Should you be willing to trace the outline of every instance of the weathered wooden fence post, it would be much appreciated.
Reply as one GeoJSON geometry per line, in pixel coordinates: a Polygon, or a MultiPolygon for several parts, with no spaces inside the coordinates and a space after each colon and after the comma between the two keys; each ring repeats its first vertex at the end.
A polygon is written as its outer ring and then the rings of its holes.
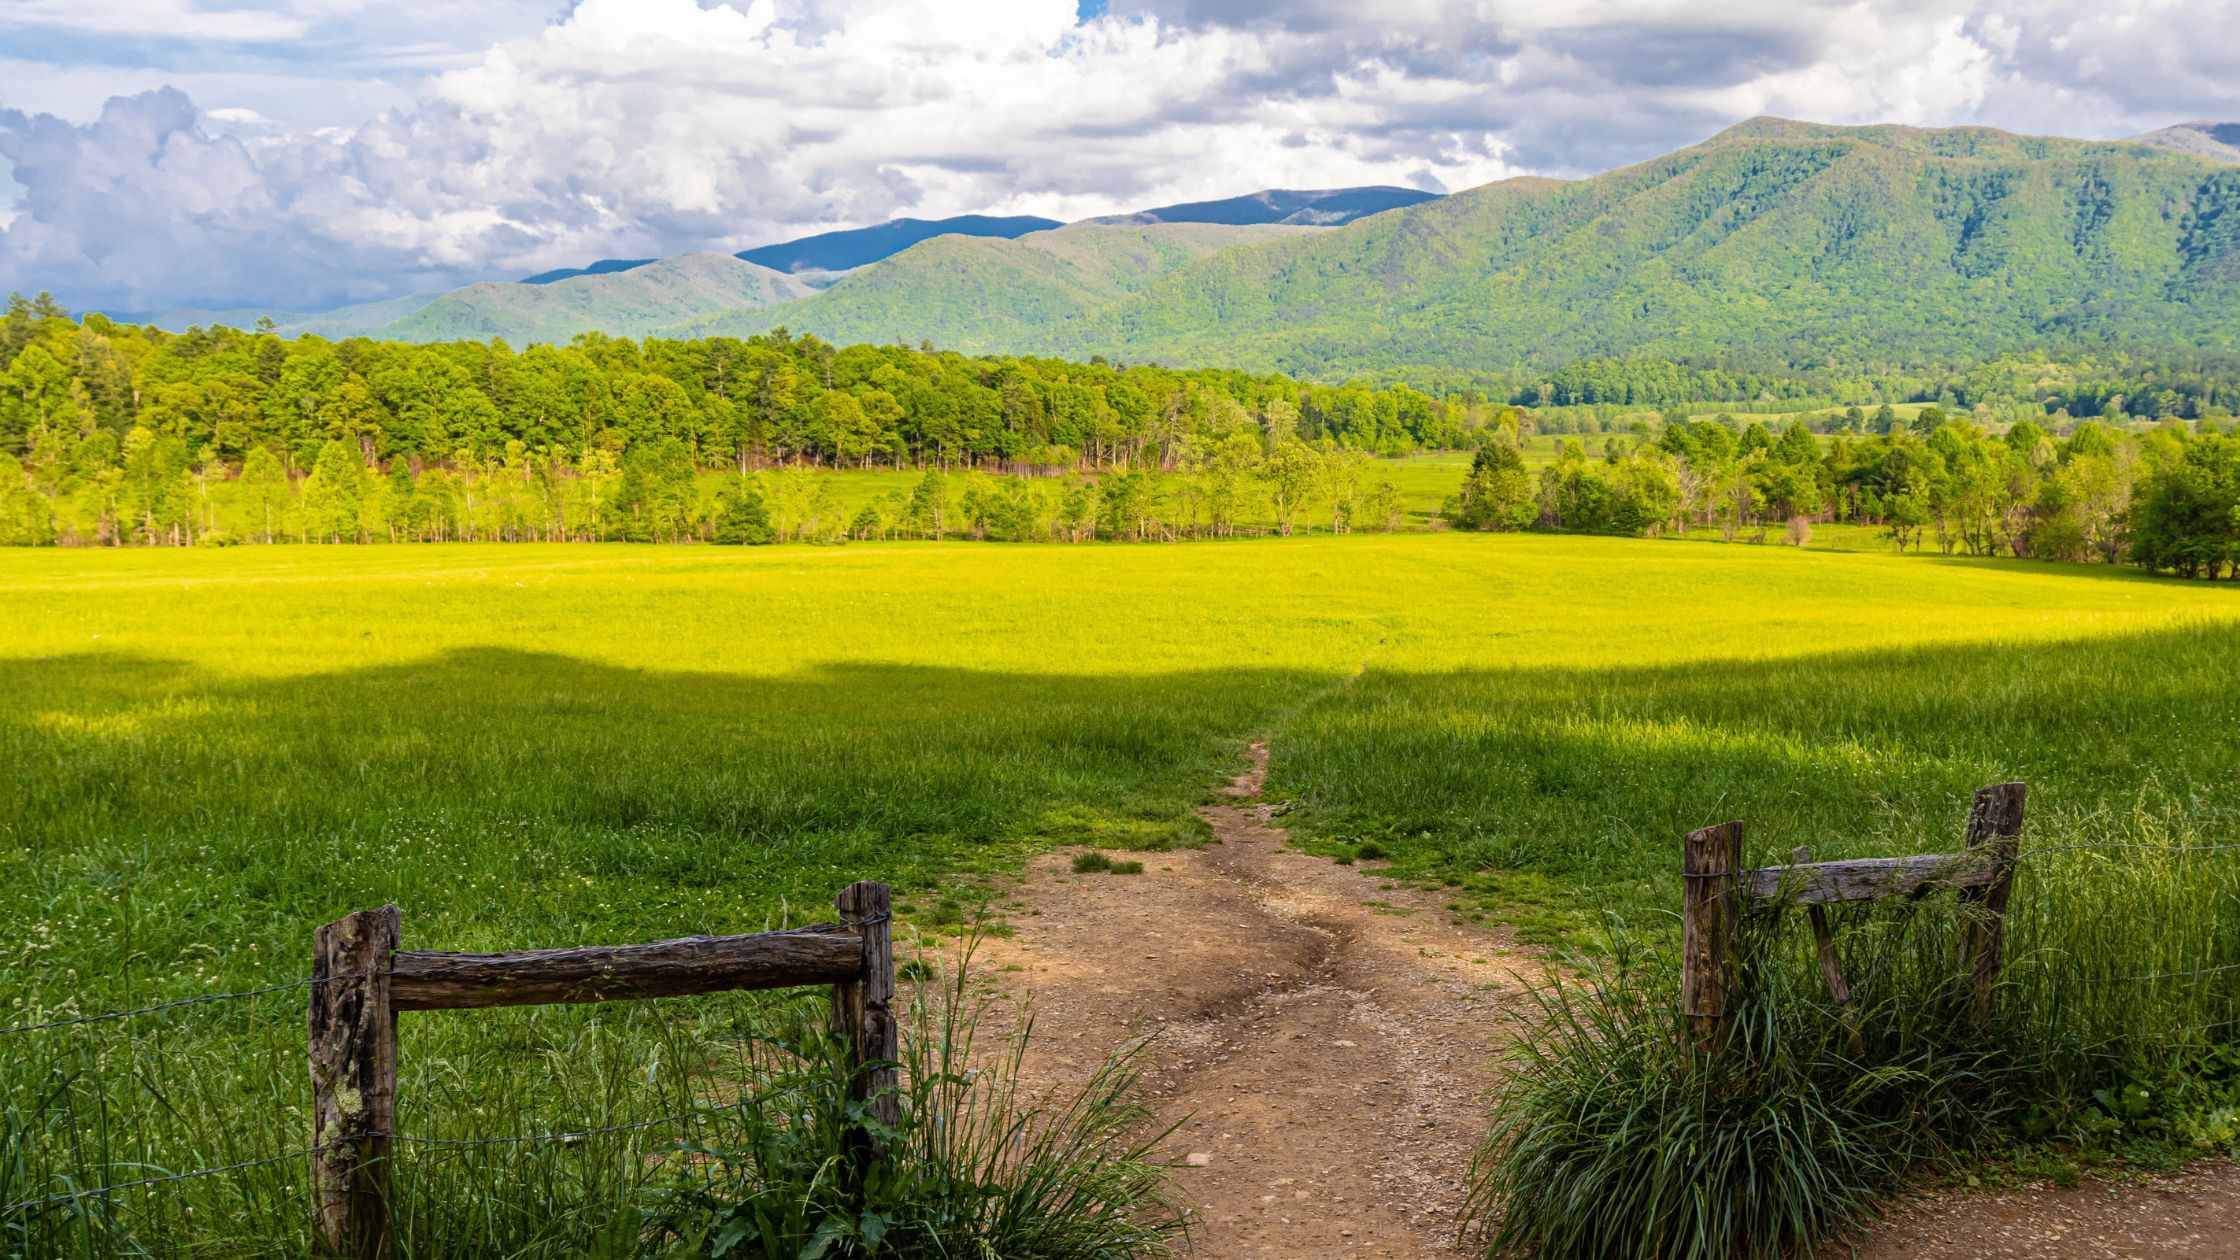
{"type": "Polygon", "coordinates": [[[1693,831],[1684,840],[1682,860],[1683,896],[1683,947],[1680,1005],[1697,1046],[1716,1052],[1724,1052],[1736,961],[1736,933],[1739,917],[1736,877],[1742,865],[1744,823],[1734,821],[1693,831]]]}
{"type": "Polygon", "coordinates": [[[1975,795],[1967,824],[1966,844],[1972,856],[1978,856],[1992,865],[1991,881],[1979,888],[1962,888],[1961,901],[1978,909],[1963,927],[1961,977],[1969,985],[1968,1014],[1972,1024],[1979,1032],[1989,1026],[2003,963],[2005,936],[2004,918],[2010,898],[2013,870],[2018,856],[2027,787],[2023,782],[2009,782],[1980,789],[1975,795]]]}
{"type": "MultiPolygon", "coordinates": [[[[862,966],[858,978],[834,985],[832,997],[834,1031],[848,1042],[855,1067],[849,1095],[858,1101],[869,1100],[870,1115],[886,1125],[899,1124],[899,1031],[892,1008],[896,977],[891,945],[891,902],[889,886],[875,882],[856,882],[842,891],[835,901],[844,925],[860,934],[862,966]]],[[[878,1154],[882,1142],[877,1134],[857,1134],[859,1158],[878,1154]]]]}
{"type": "Polygon", "coordinates": [[[310,1175],[319,1245],[326,1254],[353,1260],[387,1260],[394,1248],[388,1213],[397,1062],[396,1021],[391,999],[391,961],[400,943],[400,912],[395,905],[353,914],[317,929],[314,935],[309,1027],[310,1065],[313,1089],[313,1124],[310,1175]]]}

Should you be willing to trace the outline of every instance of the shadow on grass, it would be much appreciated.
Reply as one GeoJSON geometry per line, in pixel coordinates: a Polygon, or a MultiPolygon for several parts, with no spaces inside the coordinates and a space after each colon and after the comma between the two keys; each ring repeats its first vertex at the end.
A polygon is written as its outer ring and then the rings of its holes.
{"type": "Polygon", "coordinates": [[[1312,704],[1276,740],[1269,793],[1301,801],[1304,828],[1329,843],[1374,840],[1411,873],[1448,874],[1500,869],[1532,871],[1583,891],[1584,903],[1644,912],[1676,906],[1678,840],[1692,828],[1735,817],[1746,820],[1753,862],[1782,862],[1797,844],[1828,858],[1955,848],[1973,789],[2010,778],[2029,781],[2032,843],[2117,838],[2146,826],[2227,833],[2236,817],[2229,795],[2240,753],[2240,627],[2212,624],[2068,641],[1833,653],[1808,657],[1587,670],[1533,669],[1412,674],[1373,669],[1353,687],[1312,704]]]}

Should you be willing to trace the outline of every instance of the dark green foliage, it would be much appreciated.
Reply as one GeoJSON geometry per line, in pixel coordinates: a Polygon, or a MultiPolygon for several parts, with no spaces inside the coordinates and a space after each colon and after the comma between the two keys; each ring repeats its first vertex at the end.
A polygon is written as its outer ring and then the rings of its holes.
{"type": "Polygon", "coordinates": [[[2132,516],[2133,556],[2145,568],[2173,571],[2181,576],[2214,578],[2240,572],[2240,440],[2223,435],[2193,437],[2173,463],[2143,486],[2132,516]]]}
{"type": "Polygon", "coordinates": [[[213,469],[238,467],[252,449],[265,449],[300,474],[334,441],[373,463],[578,465],[599,451],[622,457],[673,440],[699,467],[802,462],[839,466],[997,464],[1092,467],[1139,464],[1184,433],[1215,433],[1239,419],[1358,449],[1399,451],[1457,445],[1496,416],[1476,393],[1439,400],[1404,386],[1312,385],[1275,375],[1017,358],[980,359],[892,345],[835,346],[779,328],[749,338],[635,342],[593,335],[516,352],[502,341],[417,344],[310,336],[290,339],[214,326],[177,335],[88,315],[81,324],[58,311],[35,317],[27,304],[20,321],[23,345],[0,349],[0,451],[69,463],[79,445],[99,435],[120,444],[134,428],[180,444],[178,462],[213,469]]]}
{"type": "Polygon", "coordinates": [[[1127,875],[1141,874],[1145,868],[1140,860],[1117,860],[1100,851],[1092,851],[1075,856],[1072,862],[1072,870],[1077,874],[1100,873],[1127,875]]]}
{"type": "Polygon", "coordinates": [[[1539,517],[1539,504],[1533,480],[1514,446],[1498,440],[1478,449],[1459,494],[1445,506],[1444,517],[1458,527],[1478,529],[1507,529],[1528,526],[1539,517]]]}
{"type": "Polygon", "coordinates": [[[730,545],[768,545],[776,538],[763,497],[750,483],[743,479],[725,489],[715,521],[712,540],[716,543],[730,545]]]}

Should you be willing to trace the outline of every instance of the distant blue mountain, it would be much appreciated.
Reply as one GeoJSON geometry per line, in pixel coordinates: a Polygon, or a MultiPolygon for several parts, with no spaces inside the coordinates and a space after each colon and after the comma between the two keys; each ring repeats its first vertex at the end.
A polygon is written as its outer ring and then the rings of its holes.
{"type": "Polygon", "coordinates": [[[658,260],[647,258],[643,259],[603,259],[582,268],[567,268],[551,270],[524,278],[520,283],[531,284],[546,284],[561,280],[582,276],[608,274],[627,271],[647,265],[658,260]]]}
{"type": "MultiPolygon", "coordinates": [[[[966,215],[936,220],[901,218],[858,229],[836,230],[738,252],[739,259],[782,272],[841,272],[876,262],[933,237],[950,234],[1008,239],[1063,226],[1059,221],[1035,216],[966,215]]],[[[1278,224],[1333,226],[1379,212],[1433,200],[1439,195],[1390,185],[1331,190],[1271,190],[1220,200],[1165,206],[1092,221],[1119,224],[1202,223],[1229,225],[1278,224]]],[[[655,259],[605,259],[582,268],[552,270],[525,278],[522,283],[543,284],[574,277],[627,271],[647,265],[655,259]]]]}
{"type": "Polygon", "coordinates": [[[1062,226],[1058,221],[1032,216],[967,215],[937,220],[902,218],[859,229],[839,230],[742,251],[736,255],[740,259],[783,272],[846,270],[872,263],[933,237],[950,234],[1007,239],[1062,226]]]}
{"type": "Polygon", "coordinates": [[[1232,198],[1167,206],[1093,220],[1112,224],[1209,223],[1229,225],[1273,224],[1335,226],[1373,214],[1437,199],[1440,194],[1392,186],[1372,186],[1333,190],[1267,190],[1232,198]]]}

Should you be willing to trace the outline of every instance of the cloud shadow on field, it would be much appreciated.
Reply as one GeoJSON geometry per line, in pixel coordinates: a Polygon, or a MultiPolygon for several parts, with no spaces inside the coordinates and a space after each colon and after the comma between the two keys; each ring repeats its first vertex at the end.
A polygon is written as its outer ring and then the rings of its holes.
{"type": "Polygon", "coordinates": [[[2036,844],[2189,828],[2231,837],[2237,819],[2229,800],[2240,757],[2240,625],[2206,623],[2137,633],[2024,643],[1973,644],[1635,667],[1410,673],[1373,669],[1350,690],[1310,705],[1276,742],[1269,793],[1300,801],[1303,828],[1326,841],[1373,839],[1418,872],[1521,869],[1556,878],[1598,904],[1654,908],[1676,904],[1679,839],[1693,828],[1737,817],[1746,821],[1753,862],[1780,863],[1799,844],[1826,858],[1955,850],[1974,789],[2014,778],[2031,784],[2030,832],[2036,844]]]}
{"type": "Polygon", "coordinates": [[[1372,670],[1348,687],[1317,670],[1245,669],[1091,676],[843,663],[771,677],[623,668],[562,655],[486,647],[291,678],[222,678],[175,659],[98,653],[0,661],[0,852],[0,911],[74,912],[91,939],[131,921],[145,949],[209,936],[208,924],[250,913],[291,949],[312,923],[384,899],[415,908],[416,938],[468,949],[721,930],[819,912],[839,884],[867,877],[922,891],[999,869],[1048,842],[1155,848],[1200,837],[1192,806],[1239,764],[1245,739],[1277,727],[1271,798],[1299,801],[1299,835],[1324,842],[1377,838],[1409,871],[1529,870],[1610,904],[1662,905],[1679,836],[1708,821],[1747,819],[1755,857],[1773,861],[1801,842],[1826,857],[1951,848],[1972,789],[2010,777],[2031,782],[2033,836],[2118,829],[2147,814],[2229,829],[2220,801],[2240,763],[2240,626],[2202,626],[2034,644],[1981,644],[1603,669],[1372,670]]]}

